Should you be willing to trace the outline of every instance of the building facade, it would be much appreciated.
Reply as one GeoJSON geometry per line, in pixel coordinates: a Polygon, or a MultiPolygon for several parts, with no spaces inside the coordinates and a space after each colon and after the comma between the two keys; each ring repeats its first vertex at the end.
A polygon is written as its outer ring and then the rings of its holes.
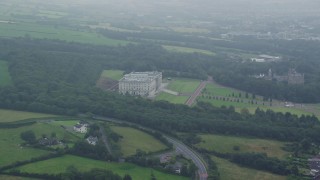
{"type": "Polygon", "coordinates": [[[151,72],[131,72],[130,74],[126,74],[119,82],[119,93],[122,94],[138,95],[143,96],[151,96],[155,94],[159,89],[161,85],[162,81],[162,73],[160,72],[155,71],[151,72]]]}
{"type": "Polygon", "coordinates": [[[296,72],[296,70],[294,69],[289,69],[289,70],[287,75],[278,75],[272,72],[270,68],[267,76],[265,76],[266,81],[267,80],[274,80],[278,82],[287,82],[289,84],[303,85],[304,83],[304,74],[296,72]]]}

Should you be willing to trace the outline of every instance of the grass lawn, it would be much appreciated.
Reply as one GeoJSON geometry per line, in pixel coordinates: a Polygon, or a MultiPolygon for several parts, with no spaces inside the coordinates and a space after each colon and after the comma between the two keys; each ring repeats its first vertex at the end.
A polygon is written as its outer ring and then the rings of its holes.
{"type": "Polygon", "coordinates": [[[199,147],[204,148],[209,150],[213,150],[217,152],[226,153],[240,153],[249,152],[266,153],[268,156],[273,157],[284,158],[288,156],[290,152],[287,152],[281,149],[285,146],[285,143],[283,142],[278,141],[261,139],[249,138],[230,136],[226,136],[207,134],[200,135],[200,138],[201,136],[203,142],[202,142],[196,145],[199,147]],[[235,146],[239,146],[241,150],[237,151],[233,150],[234,145],[235,146]]]}
{"type": "Polygon", "coordinates": [[[162,100],[167,101],[171,103],[178,104],[186,104],[184,103],[188,100],[189,96],[178,96],[170,94],[165,92],[162,92],[158,95],[157,95],[155,99],[158,100],[162,100]]]}
{"type": "Polygon", "coordinates": [[[33,118],[44,118],[53,117],[57,117],[57,115],[44,114],[40,113],[26,112],[22,111],[8,110],[0,109],[0,122],[12,122],[20,120],[28,119],[33,118]]]}
{"type": "Polygon", "coordinates": [[[191,79],[179,78],[175,78],[177,79],[172,79],[168,86],[168,89],[181,93],[193,93],[197,88],[200,84],[200,80],[191,79]]]}
{"type": "Polygon", "coordinates": [[[12,83],[10,74],[8,70],[8,65],[6,61],[1,61],[0,59],[0,86],[4,86],[11,85],[12,83]]]}
{"type": "Polygon", "coordinates": [[[68,155],[64,155],[66,156],[51,159],[30,164],[26,165],[16,168],[22,172],[35,173],[42,173],[57,174],[65,172],[67,167],[73,165],[81,171],[88,171],[93,168],[102,168],[113,171],[121,176],[128,174],[135,180],[149,180],[151,172],[153,172],[155,176],[158,180],[187,180],[188,178],[183,177],[164,173],[156,170],[152,170],[151,168],[146,168],[142,167],[129,163],[120,163],[100,161],[76,156],[68,155]]]}
{"type": "Polygon", "coordinates": [[[43,155],[47,154],[50,152],[42,150],[24,147],[20,147],[20,144],[24,142],[20,137],[21,132],[24,132],[28,130],[33,130],[36,135],[37,139],[41,137],[44,134],[50,137],[52,132],[56,133],[57,139],[63,139],[69,142],[73,142],[79,139],[78,137],[66,131],[62,128],[58,126],[53,124],[41,123],[37,123],[32,125],[16,128],[4,129],[0,129],[0,155],[1,153],[0,160],[0,166],[7,165],[17,161],[26,160],[43,155]]]}
{"type": "Polygon", "coordinates": [[[146,133],[133,128],[128,127],[112,126],[111,125],[111,129],[123,137],[119,142],[121,148],[121,152],[122,152],[124,156],[128,156],[133,155],[135,154],[137,149],[139,149],[148,152],[154,152],[162,150],[167,148],[166,146],[156,139],[150,135],[146,133]]]}
{"type": "Polygon", "coordinates": [[[69,120],[65,121],[57,121],[51,122],[54,124],[66,126],[73,126],[77,124],[78,122],[79,124],[79,120],[69,120]]]}
{"type": "Polygon", "coordinates": [[[109,78],[113,80],[120,80],[123,76],[124,71],[120,70],[104,70],[101,75],[101,77],[109,78]]]}
{"type": "Polygon", "coordinates": [[[170,51],[185,53],[199,53],[213,56],[216,55],[215,53],[207,50],[198,49],[185,47],[177,46],[173,46],[163,45],[162,47],[167,50],[170,51]]]}
{"type": "Polygon", "coordinates": [[[13,24],[5,23],[0,23],[0,36],[5,37],[21,37],[28,36],[32,38],[36,38],[41,39],[43,38],[52,39],[64,40],[70,42],[86,43],[100,45],[109,45],[114,46],[127,44],[127,41],[123,41],[112,39],[106,37],[92,32],[88,32],[72,30],[66,28],[35,24],[31,23],[11,23],[13,24]]]}
{"type": "Polygon", "coordinates": [[[286,180],[286,176],[283,176],[277,175],[267,172],[251,169],[239,166],[224,159],[219,158],[214,156],[211,156],[212,160],[216,162],[220,175],[220,179],[223,180],[286,180]]]}
{"type": "Polygon", "coordinates": [[[215,83],[208,83],[205,88],[206,88],[206,92],[208,92],[212,95],[217,96],[223,96],[227,97],[233,93],[237,96],[238,96],[240,92],[242,94],[241,97],[244,98],[245,94],[243,91],[236,90],[231,88],[225,87],[222,86],[215,83]]]}

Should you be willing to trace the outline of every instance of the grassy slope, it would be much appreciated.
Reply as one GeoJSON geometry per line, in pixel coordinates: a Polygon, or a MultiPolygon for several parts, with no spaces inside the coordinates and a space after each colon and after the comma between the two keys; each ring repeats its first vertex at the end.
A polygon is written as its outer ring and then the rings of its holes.
{"type": "Polygon", "coordinates": [[[123,76],[124,71],[120,70],[104,70],[101,75],[101,77],[104,77],[109,78],[113,80],[120,80],[123,76]]]}
{"type": "Polygon", "coordinates": [[[121,163],[107,162],[89,159],[70,155],[65,156],[56,158],[48,160],[30,164],[17,168],[23,172],[36,173],[43,173],[56,174],[61,173],[65,171],[67,167],[72,165],[76,167],[82,171],[87,171],[93,168],[104,168],[112,171],[122,176],[126,174],[130,174],[134,180],[149,180],[152,170],[155,176],[159,180],[186,180],[187,178],[177,176],[163,173],[156,170],[149,168],[140,167],[136,165],[128,163],[121,163]]]}
{"type": "Polygon", "coordinates": [[[124,137],[119,141],[121,148],[121,152],[122,152],[124,156],[128,156],[133,155],[135,154],[137,149],[140,149],[147,152],[154,152],[165,149],[167,147],[159,141],[148,134],[133,128],[127,127],[111,126],[112,130],[117,133],[124,137]]]}
{"type": "Polygon", "coordinates": [[[179,52],[184,53],[198,53],[214,56],[215,54],[215,53],[210,51],[199,49],[185,47],[177,46],[173,46],[163,45],[163,48],[169,51],[179,52]]]}
{"type": "Polygon", "coordinates": [[[37,123],[30,126],[21,127],[17,128],[9,129],[0,129],[0,155],[1,153],[0,160],[0,166],[7,165],[17,161],[25,160],[30,159],[33,157],[37,157],[49,153],[49,152],[42,150],[24,147],[20,147],[20,144],[24,142],[20,137],[21,132],[25,131],[30,130],[34,131],[38,139],[44,134],[50,136],[52,132],[55,132],[58,139],[64,139],[70,141],[75,141],[79,139],[78,137],[66,131],[60,127],[56,125],[52,124],[37,123]]]}
{"type": "Polygon", "coordinates": [[[196,145],[199,147],[204,148],[210,150],[212,150],[223,153],[236,153],[251,152],[266,153],[268,156],[273,157],[284,158],[286,157],[290,154],[282,149],[283,146],[285,146],[285,143],[278,141],[261,139],[247,138],[242,137],[226,136],[214,135],[206,134],[204,135],[200,135],[202,139],[203,142],[202,142],[196,145]],[[233,150],[234,145],[235,146],[239,146],[241,150],[237,151],[233,150]]]}
{"type": "Polygon", "coordinates": [[[26,112],[22,111],[6,110],[0,109],[0,122],[12,122],[25,119],[36,118],[56,117],[58,117],[55,115],[46,114],[38,113],[26,112]]]}
{"type": "Polygon", "coordinates": [[[200,81],[198,80],[193,79],[177,78],[178,79],[174,79],[169,83],[168,88],[168,89],[181,93],[192,93],[196,90],[200,83],[200,81]]]}
{"type": "Polygon", "coordinates": [[[285,180],[286,178],[285,176],[281,176],[262,171],[247,168],[239,166],[226,160],[212,156],[211,158],[216,162],[218,167],[221,179],[222,180],[285,180]]]}
{"type": "Polygon", "coordinates": [[[167,101],[171,103],[179,104],[183,104],[188,100],[189,96],[177,96],[173,95],[163,92],[161,92],[158,96],[157,94],[156,100],[163,100],[167,101]]]}
{"type": "Polygon", "coordinates": [[[11,85],[12,83],[10,74],[8,70],[8,66],[6,61],[1,61],[0,59],[0,86],[4,86],[11,85]]]}

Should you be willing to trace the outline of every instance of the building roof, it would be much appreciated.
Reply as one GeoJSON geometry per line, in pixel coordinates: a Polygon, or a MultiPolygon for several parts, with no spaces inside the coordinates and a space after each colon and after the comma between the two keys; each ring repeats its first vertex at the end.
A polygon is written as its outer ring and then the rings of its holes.
{"type": "Polygon", "coordinates": [[[149,82],[156,78],[159,75],[161,75],[161,72],[153,71],[151,72],[131,72],[130,74],[126,74],[121,80],[120,78],[120,83],[121,81],[124,82],[149,82]]]}

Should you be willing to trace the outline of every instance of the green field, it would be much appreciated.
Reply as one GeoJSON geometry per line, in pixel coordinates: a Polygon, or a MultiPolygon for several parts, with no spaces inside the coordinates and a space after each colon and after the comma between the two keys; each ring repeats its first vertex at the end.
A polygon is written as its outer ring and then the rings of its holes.
{"type": "Polygon", "coordinates": [[[178,104],[186,104],[184,103],[188,100],[189,96],[178,96],[170,94],[165,92],[161,92],[160,94],[156,96],[155,100],[162,100],[167,101],[171,103],[178,104]]]}
{"type": "Polygon", "coordinates": [[[139,149],[148,152],[154,152],[166,149],[167,147],[159,141],[150,135],[146,133],[133,128],[128,127],[112,126],[111,125],[111,129],[115,132],[123,137],[119,142],[119,144],[121,148],[121,152],[122,152],[124,156],[128,156],[133,155],[135,154],[137,149],[139,149]]]}
{"type": "Polygon", "coordinates": [[[289,112],[292,114],[297,114],[295,115],[301,116],[302,114],[307,115],[311,115],[313,114],[302,109],[285,107],[283,105],[279,105],[280,102],[276,100],[273,100],[273,104],[271,107],[269,102],[263,102],[261,96],[256,96],[256,98],[252,100],[252,93],[251,95],[250,93],[248,98],[245,97],[245,92],[227,87],[222,86],[215,83],[210,83],[208,84],[207,84],[206,88],[202,95],[204,95],[198,97],[197,101],[207,102],[217,107],[226,106],[233,106],[235,107],[237,112],[240,112],[242,108],[246,108],[248,109],[250,113],[254,113],[255,111],[258,107],[262,110],[267,111],[265,110],[270,109],[276,112],[280,112],[284,113],[289,112]],[[212,96],[224,98],[225,100],[210,98],[212,99],[210,99],[205,96],[212,96]],[[253,100],[254,104],[249,103],[248,101],[250,101],[253,100]],[[227,98],[232,99],[234,100],[230,101],[232,100],[227,100],[227,98]],[[238,98],[241,102],[237,102],[238,98]],[[241,94],[241,97],[239,97],[239,94],[241,94]],[[256,105],[255,102],[259,102],[256,105]]]}
{"type": "Polygon", "coordinates": [[[25,147],[21,147],[20,144],[24,142],[20,137],[21,132],[24,132],[28,130],[33,130],[36,135],[37,139],[44,135],[50,136],[52,132],[56,133],[56,137],[59,139],[63,139],[69,142],[73,142],[78,140],[79,138],[71,133],[66,131],[62,128],[57,125],[44,123],[38,123],[31,125],[17,128],[7,129],[0,129],[0,155],[1,153],[0,160],[0,166],[7,165],[15,162],[16,161],[26,160],[43,155],[50,153],[47,151],[25,147]]]}
{"type": "Polygon", "coordinates": [[[212,160],[216,162],[220,175],[220,179],[223,180],[286,180],[286,177],[284,176],[277,175],[262,171],[251,169],[239,166],[224,159],[218,158],[214,156],[211,156],[212,160]]]}
{"type": "Polygon", "coordinates": [[[168,89],[184,94],[184,93],[189,94],[193,93],[197,88],[200,84],[200,80],[191,79],[181,78],[175,78],[177,79],[172,79],[168,86],[168,89]]]}
{"type": "Polygon", "coordinates": [[[12,122],[20,120],[28,119],[33,118],[44,118],[53,117],[57,117],[57,115],[44,114],[40,113],[27,112],[21,111],[8,110],[0,109],[0,122],[12,122]]]}
{"type": "Polygon", "coordinates": [[[229,136],[214,135],[208,134],[204,134],[206,135],[200,135],[202,142],[198,144],[197,143],[197,147],[203,148],[209,150],[213,150],[217,152],[224,153],[242,153],[247,152],[266,153],[268,156],[273,157],[282,158],[282,159],[289,156],[289,152],[287,152],[282,149],[285,145],[285,143],[283,142],[271,140],[260,139],[229,136]],[[234,150],[233,147],[237,146],[241,149],[238,151],[234,150]]]}
{"type": "Polygon", "coordinates": [[[6,61],[1,61],[0,59],[0,86],[4,86],[11,85],[12,83],[10,74],[8,69],[8,65],[6,61]]]}
{"type": "Polygon", "coordinates": [[[230,88],[219,85],[215,83],[208,83],[205,88],[206,90],[207,93],[208,91],[211,95],[218,96],[224,96],[226,97],[230,95],[231,97],[232,93],[233,93],[238,96],[240,92],[241,94],[242,92],[242,98],[245,98],[245,95],[243,91],[241,91],[230,88]]]}
{"type": "Polygon", "coordinates": [[[43,39],[44,38],[51,39],[64,40],[70,42],[87,43],[91,44],[104,45],[109,45],[114,46],[127,44],[127,42],[118,40],[111,39],[106,37],[92,32],[88,32],[72,30],[65,28],[51,26],[32,24],[34,23],[0,23],[0,37],[27,37],[43,39]]]}
{"type": "Polygon", "coordinates": [[[177,46],[173,46],[163,45],[162,47],[167,50],[170,51],[185,53],[199,53],[213,56],[216,55],[215,53],[207,50],[198,49],[185,47],[177,46]]]}
{"type": "Polygon", "coordinates": [[[146,168],[138,166],[133,164],[127,163],[123,163],[107,162],[95,160],[90,159],[76,156],[67,155],[65,156],[56,158],[38,162],[16,168],[22,172],[35,173],[40,173],[57,174],[65,172],[67,167],[73,165],[81,171],[88,171],[93,168],[102,168],[113,171],[113,172],[123,176],[128,173],[134,180],[149,180],[151,172],[153,172],[155,176],[158,180],[185,180],[189,179],[184,177],[168,174],[166,174],[156,170],[152,170],[151,168],[146,168]]]}
{"type": "Polygon", "coordinates": [[[101,77],[113,79],[111,80],[120,80],[123,76],[124,71],[120,70],[104,70],[101,75],[101,77]]]}
{"type": "Polygon", "coordinates": [[[53,124],[65,126],[73,126],[77,124],[78,122],[79,124],[79,120],[66,120],[62,121],[56,121],[52,122],[53,124]]]}

